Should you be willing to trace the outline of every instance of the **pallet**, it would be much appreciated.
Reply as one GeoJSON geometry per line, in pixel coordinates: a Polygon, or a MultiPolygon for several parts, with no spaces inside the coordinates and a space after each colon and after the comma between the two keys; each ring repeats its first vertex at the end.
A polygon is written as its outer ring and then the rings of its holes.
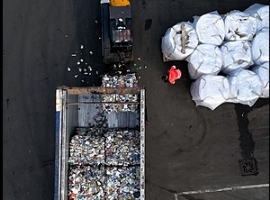
{"type": "Polygon", "coordinates": [[[163,62],[168,62],[172,60],[167,59],[165,55],[163,54],[162,53],[163,58],[163,62]]]}

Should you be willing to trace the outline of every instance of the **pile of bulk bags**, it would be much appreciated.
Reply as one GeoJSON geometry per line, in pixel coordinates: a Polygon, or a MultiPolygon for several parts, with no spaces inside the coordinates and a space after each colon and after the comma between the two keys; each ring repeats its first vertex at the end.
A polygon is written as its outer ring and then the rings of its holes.
{"type": "Polygon", "coordinates": [[[189,75],[193,82],[190,88],[191,95],[193,100],[197,106],[205,106],[212,110],[224,103],[238,103],[250,106],[253,106],[259,98],[269,98],[269,5],[256,4],[252,5],[243,11],[233,10],[225,14],[220,14],[216,11],[207,13],[200,16],[194,16],[194,22],[181,22],[166,31],[165,35],[162,39],[161,49],[164,57],[168,60],[176,61],[180,60],[188,62],[188,69],[189,75]],[[183,30],[183,24],[185,24],[185,28],[183,30]]]}

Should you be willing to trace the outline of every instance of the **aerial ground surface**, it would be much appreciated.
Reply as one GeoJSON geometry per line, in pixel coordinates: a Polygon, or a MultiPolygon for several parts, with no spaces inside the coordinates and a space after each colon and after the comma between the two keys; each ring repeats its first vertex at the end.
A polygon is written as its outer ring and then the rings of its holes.
{"type": "MultiPolygon", "coordinates": [[[[148,124],[146,128],[146,200],[153,200],[200,200],[264,200],[269,199],[269,99],[260,99],[252,108],[238,104],[227,103],[220,106],[213,111],[205,107],[196,107],[189,92],[191,81],[188,76],[187,63],[183,61],[163,63],[161,52],[161,38],[168,28],[181,21],[193,21],[193,16],[215,11],[224,14],[234,9],[242,11],[254,3],[269,4],[267,0],[236,0],[202,0],[198,1],[176,0],[132,0],[134,47],[134,57],[140,84],[146,87],[148,124]],[[174,85],[165,84],[160,78],[173,63],[183,71],[182,78],[174,85]],[[258,175],[242,176],[238,161],[252,157],[257,160],[258,175]]],[[[57,86],[65,85],[72,86],[100,85],[100,76],[105,70],[101,55],[101,32],[99,0],[93,1],[80,0],[56,1],[27,1],[5,0],[3,4],[3,165],[3,200],[46,200],[53,199],[54,180],[55,130],[55,90],[57,86]],[[92,66],[93,72],[92,76],[84,77],[78,72],[77,57],[71,56],[74,52],[92,66]]]]}

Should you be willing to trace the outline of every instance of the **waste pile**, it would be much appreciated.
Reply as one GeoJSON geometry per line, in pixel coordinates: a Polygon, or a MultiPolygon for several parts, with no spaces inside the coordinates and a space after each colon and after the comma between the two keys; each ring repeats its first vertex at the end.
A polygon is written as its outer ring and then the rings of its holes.
{"type": "MultiPolygon", "coordinates": [[[[69,177],[68,184],[69,194],[69,199],[92,200],[140,200],[140,163],[141,159],[140,150],[140,131],[136,128],[109,128],[108,121],[108,113],[115,112],[138,112],[138,104],[126,104],[139,101],[139,96],[131,94],[101,94],[101,98],[102,102],[108,102],[108,104],[102,103],[97,112],[90,121],[87,127],[77,127],[73,136],[71,137],[69,147],[69,156],[68,160],[69,166],[69,177]]],[[[113,75],[105,74],[102,78],[102,87],[138,87],[138,82],[134,73],[123,75],[117,74],[113,75]]]]}
{"type": "Polygon", "coordinates": [[[109,130],[105,135],[106,139],[105,144],[105,161],[107,165],[114,165],[116,166],[121,165],[125,166],[132,165],[139,165],[140,163],[140,132],[136,130],[109,130]]]}
{"type": "Polygon", "coordinates": [[[91,125],[91,127],[77,128],[75,135],[71,138],[70,147],[69,166],[70,164],[69,177],[69,195],[70,199],[109,200],[113,200],[117,199],[121,200],[132,199],[139,199],[140,195],[140,132],[135,129],[97,128],[99,127],[91,125]]]}
{"type": "MultiPolygon", "coordinates": [[[[116,88],[131,87],[138,87],[138,81],[135,73],[129,73],[131,74],[121,75],[112,75],[106,74],[102,76],[102,87],[112,87],[116,88]]],[[[102,102],[123,102],[121,103],[127,102],[131,102],[135,103],[138,102],[138,95],[134,94],[135,95],[129,94],[123,94],[125,95],[117,94],[103,94],[102,97],[102,102]]],[[[128,111],[133,112],[137,112],[138,108],[138,104],[111,104],[107,103],[109,104],[103,104],[102,103],[104,112],[108,113],[113,112],[126,112],[128,111]]]]}
{"type": "Polygon", "coordinates": [[[161,48],[165,62],[168,61],[187,61],[189,76],[193,81],[190,90],[192,98],[197,106],[204,106],[213,110],[223,103],[238,103],[246,105],[253,106],[259,98],[269,98],[269,5],[255,3],[243,11],[237,10],[233,10],[221,15],[216,11],[206,13],[200,16],[194,16],[194,22],[181,22],[174,26],[168,29],[162,39],[161,48]],[[192,29],[192,37],[184,37],[181,31],[177,31],[177,41],[175,34],[171,34],[173,28],[179,24],[188,24],[191,31],[192,29]],[[188,49],[188,56],[183,56],[181,49],[188,49]],[[175,41],[174,45],[168,45],[168,41],[175,41]],[[197,45],[190,48],[191,43],[197,45]]]}

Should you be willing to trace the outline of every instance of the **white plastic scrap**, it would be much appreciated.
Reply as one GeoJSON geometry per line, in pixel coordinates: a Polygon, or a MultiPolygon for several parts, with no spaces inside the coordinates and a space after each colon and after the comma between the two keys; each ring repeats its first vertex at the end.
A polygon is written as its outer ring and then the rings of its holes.
{"type": "Polygon", "coordinates": [[[257,21],[257,32],[264,28],[269,28],[269,5],[266,5],[255,3],[245,10],[244,12],[254,17],[257,21]]]}
{"type": "Polygon", "coordinates": [[[198,44],[198,38],[195,29],[191,23],[189,22],[180,22],[167,30],[164,37],[162,39],[161,49],[165,57],[170,60],[183,60],[192,53],[197,46],[198,44]],[[181,29],[182,24],[186,35],[185,39],[184,37],[183,39],[182,27],[181,29]],[[185,42],[184,47],[185,45],[185,51],[183,51],[182,46],[183,41],[185,42]]]}
{"type": "Polygon", "coordinates": [[[258,75],[252,71],[250,70],[245,69],[241,69],[235,71],[229,75],[227,77],[229,82],[230,88],[230,93],[229,98],[226,102],[239,103],[245,105],[249,105],[250,107],[254,105],[261,95],[263,90],[263,85],[258,75]]]}
{"type": "Polygon", "coordinates": [[[257,22],[255,18],[243,12],[236,10],[234,10],[225,16],[225,40],[233,41],[240,40],[246,40],[251,41],[256,33],[257,31],[257,22]]]}
{"type": "Polygon", "coordinates": [[[82,49],[85,47],[82,45],[79,47],[82,49]]]}
{"type": "Polygon", "coordinates": [[[69,189],[68,196],[69,194],[69,199],[93,199],[104,200],[105,198],[105,186],[106,180],[105,173],[105,167],[103,166],[72,166],[74,167],[70,167],[69,174],[69,179],[68,184],[69,182],[69,189]]]}
{"type": "MultiPolygon", "coordinates": [[[[106,74],[105,73],[102,77],[102,87],[117,87],[115,88],[122,87],[138,87],[138,81],[134,72],[130,74],[122,75],[117,75],[113,76],[106,74]]],[[[103,104],[103,111],[107,113],[114,112],[124,112],[128,111],[133,112],[137,112],[138,108],[138,105],[134,104],[103,104]]],[[[107,94],[103,94],[102,97],[102,102],[138,102],[139,100],[138,95],[125,94],[123,95],[107,94]]]]}
{"type": "Polygon", "coordinates": [[[191,84],[190,91],[192,96],[192,100],[195,102],[196,106],[203,106],[207,107],[212,110],[213,110],[222,104],[226,102],[229,97],[229,83],[226,77],[219,75],[203,75],[191,84]]]}
{"type": "Polygon", "coordinates": [[[133,167],[107,167],[106,171],[107,179],[107,184],[105,194],[106,192],[106,199],[109,200],[138,200],[139,198],[140,197],[135,198],[135,193],[139,193],[140,189],[140,171],[139,167],[135,166],[133,167]]]}
{"type": "Polygon", "coordinates": [[[254,38],[252,42],[252,54],[253,60],[255,64],[260,65],[265,62],[269,62],[269,28],[264,28],[266,29],[262,29],[254,38]]]}
{"type": "Polygon", "coordinates": [[[264,98],[269,98],[269,62],[265,62],[265,63],[259,66],[256,66],[252,68],[252,71],[256,73],[259,77],[262,82],[263,86],[263,90],[261,96],[259,97],[264,98]]]}
{"type": "Polygon", "coordinates": [[[83,164],[92,164],[90,165],[97,164],[104,164],[105,162],[105,138],[100,136],[90,135],[84,136],[80,135],[76,135],[74,136],[73,136],[70,143],[70,148],[69,146],[70,152],[69,163],[82,165],[83,164]]]}
{"type": "Polygon", "coordinates": [[[69,67],[66,68],[68,69],[66,70],[71,71],[71,68],[69,67]]]}
{"type": "Polygon", "coordinates": [[[223,44],[220,48],[222,53],[223,59],[222,71],[227,74],[229,74],[235,70],[240,69],[246,69],[250,67],[250,66],[254,64],[252,60],[251,47],[251,43],[248,41],[228,41],[223,44]]]}
{"type": "Polygon", "coordinates": [[[105,135],[106,139],[105,144],[105,148],[106,156],[105,161],[107,165],[121,165],[125,166],[132,165],[136,165],[140,164],[140,132],[136,130],[116,130],[108,131],[105,135]]]}
{"type": "Polygon", "coordinates": [[[135,73],[131,73],[126,75],[122,75],[116,76],[118,75],[113,76],[106,74],[103,75],[102,80],[102,87],[138,87],[138,81],[135,73]]]}
{"type": "Polygon", "coordinates": [[[225,37],[225,27],[224,22],[222,18],[217,11],[209,13],[203,15],[199,17],[198,16],[194,16],[194,22],[199,41],[202,43],[218,45],[221,45],[225,37]]]}
{"type": "Polygon", "coordinates": [[[217,46],[209,44],[201,44],[197,46],[197,47],[191,55],[186,59],[188,62],[188,68],[189,74],[191,79],[196,79],[200,77],[202,75],[216,75],[221,71],[222,65],[222,54],[220,48],[217,46]]]}

